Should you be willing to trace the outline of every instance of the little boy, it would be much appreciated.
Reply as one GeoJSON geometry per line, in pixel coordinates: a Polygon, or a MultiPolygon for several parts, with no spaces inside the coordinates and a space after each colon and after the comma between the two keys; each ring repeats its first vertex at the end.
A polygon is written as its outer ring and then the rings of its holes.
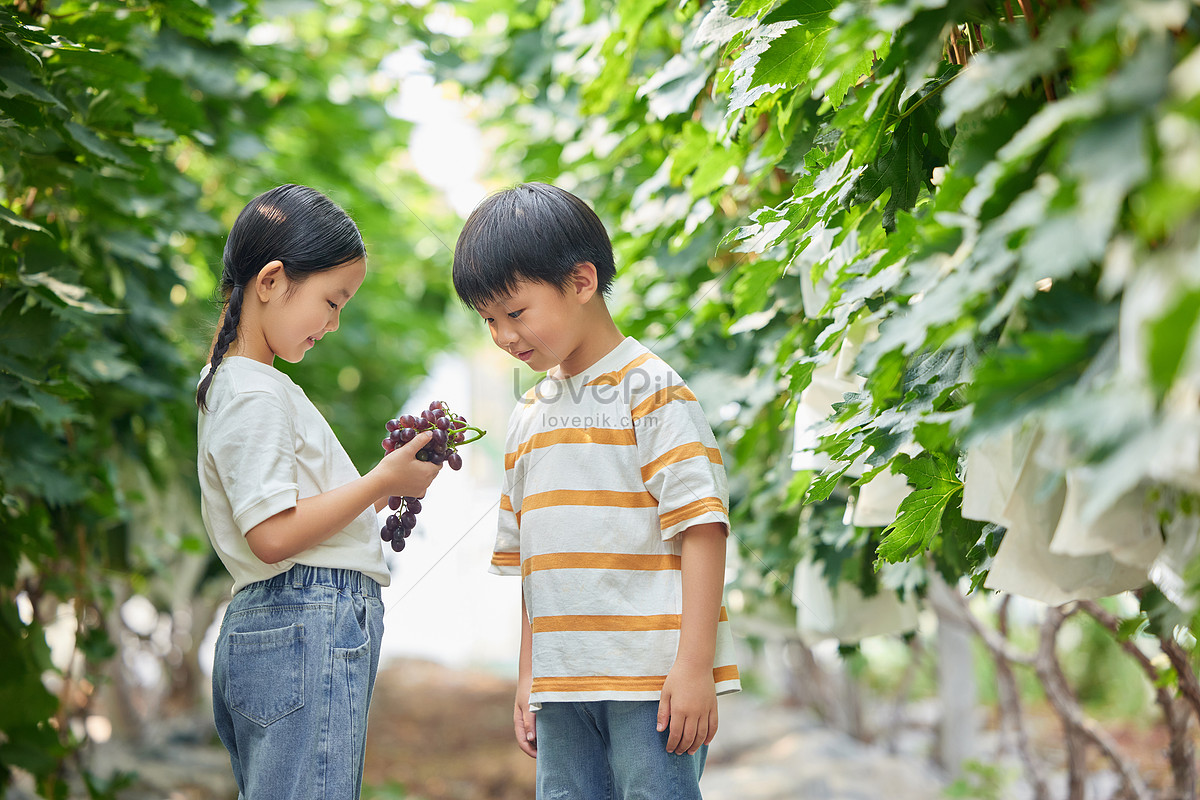
{"type": "Polygon", "coordinates": [[[728,527],[726,478],[720,453],[697,400],[678,375],[638,341],[621,335],[604,302],[615,273],[610,239],[596,214],[576,196],[546,184],[530,183],[490,196],[472,212],[457,242],[452,275],[458,297],[484,319],[496,345],[547,376],[520,400],[509,421],[499,528],[490,571],[523,577],[522,632],[514,725],[520,749],[537,759],[537,798],[700,798],[699,782],[708,746],[717,729],[717,696],[741,689],[728,620],[721,603],[728,527]]]}

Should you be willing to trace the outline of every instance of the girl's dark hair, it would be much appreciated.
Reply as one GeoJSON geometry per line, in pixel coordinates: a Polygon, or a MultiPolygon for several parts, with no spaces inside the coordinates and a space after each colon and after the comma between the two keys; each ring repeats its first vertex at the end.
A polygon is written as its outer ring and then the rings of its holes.
{"type": "Polygon", "coordinates": [[[452,276],[456,293],[466,306],[474,309],[511,294],[520,281],[548,283],[563,292],[569,287],[576,265],[589,261],[596,267],[600,293],[608,295],[615,272],[611,242],[601,220],[584,201],[569,192],[547,184],[534,182],[520,185],[489,196],[473,210],[458,238],[454,255],[452,276]]]}
{"type": "Polygon", "coordinates": [[[224,320],[213,347],[209,371],[198,386],[196,400],[200,409],[207,410],[206,395],[214,375],[231,344],[236,340],[245,290],[265,265],[275,260],[281,261],[286,278],[293,286],[314,274],[355,261],[365,256],[365,249],[359,230],[351,218],[325,195],[309,187],[287,184],[268,191],[251,200],[240,213],[231,229],[224,248],[221,290],[226,299],[224,320]]]}

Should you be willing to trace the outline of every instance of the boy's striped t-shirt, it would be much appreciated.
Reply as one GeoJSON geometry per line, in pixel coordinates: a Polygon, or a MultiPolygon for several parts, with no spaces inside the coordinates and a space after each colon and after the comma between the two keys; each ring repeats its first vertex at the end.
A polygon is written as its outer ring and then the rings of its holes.
{"type": "MultiPolygon", "coordinates": [[[[698,401],[677,373],[635,339],[628,338],[584,373],[563,380],[547,377],[524,396],[511,416],[506,441],[505,472],[498,533],[490,571],[523,577],[523,591],[533,637],[531,706],[553,701],[656,700],[677,653],[682,609],[681,532],[703,522],[728,525],[726,477],[721,454],[698,401]]],[[[718,695],[741,689],[727,612],[721,608],[713,673],[718,695]]]]}

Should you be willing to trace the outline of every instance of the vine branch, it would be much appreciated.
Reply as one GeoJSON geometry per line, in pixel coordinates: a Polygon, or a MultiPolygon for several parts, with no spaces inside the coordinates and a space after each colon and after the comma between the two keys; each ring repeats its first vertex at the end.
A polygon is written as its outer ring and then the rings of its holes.
{"type": "Polygon", "coordinates": [[[1082,748],[1077,746],[1080,738],[1096,746],[1113,765],[1120,776],[1124,787],[1134,800],[1154,800],[1152,795],[1135,767],[1120,751],[1111,737],[1083,713],[1078,702],[1071,692],[1056,654],[1057,634],[1066,620],[1082,608],[1077,604],[1072,606],[1049,608],[1041,630],[1035,668],[1049,701],[1062,721],[1067,735],[1070,765],[1070,796],[1072,800],[1083,797],[1083,775],[1085,771],[1082,748]]]}

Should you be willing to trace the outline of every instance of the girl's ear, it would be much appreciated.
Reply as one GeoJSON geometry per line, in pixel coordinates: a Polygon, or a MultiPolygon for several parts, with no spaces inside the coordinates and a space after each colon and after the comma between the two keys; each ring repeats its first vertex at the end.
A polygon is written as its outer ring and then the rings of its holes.
{"type": "Polygon", "coordinates": [[[273,297],[279,296],[286,287],[287,280],[280,260],[273,260],[265,265],[254,279],[253,286],[254,292],[261,302],[266,302],[273,297]]]}
{"type": "Polygon", "coordinates": [[[572,275],[572,286],[574,297],[580,304],[586,303],[594,296],[598,289],[598,279],[596,267],[592,262],[584,261],[577,264],[572,275]]]}

